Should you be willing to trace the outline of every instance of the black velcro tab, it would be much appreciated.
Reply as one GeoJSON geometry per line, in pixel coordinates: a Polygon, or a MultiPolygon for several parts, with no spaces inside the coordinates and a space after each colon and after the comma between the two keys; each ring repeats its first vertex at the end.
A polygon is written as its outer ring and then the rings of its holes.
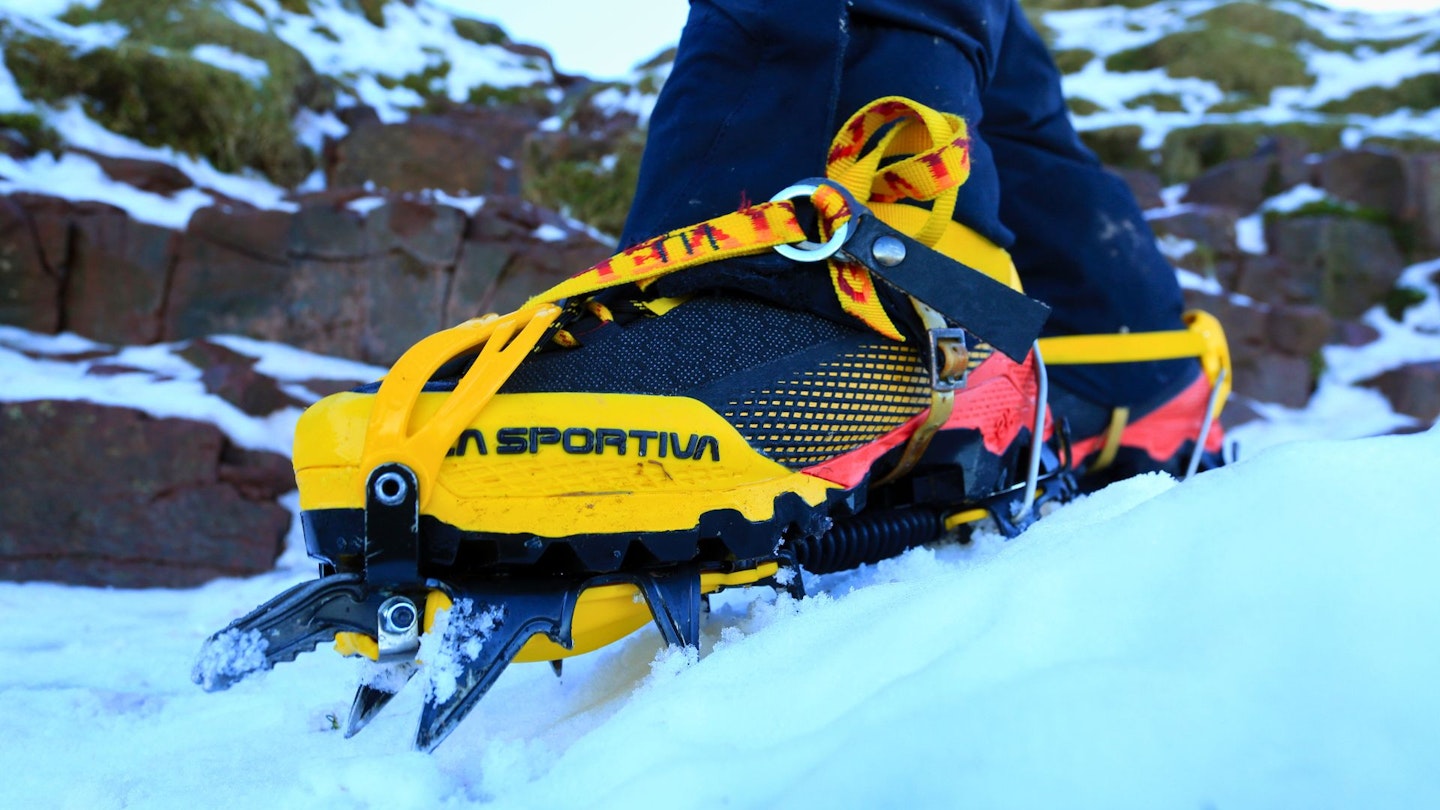
{"type": "MultiPolygon", "coordinates": [[[[978,270],[946,256],[892,228],[872,215],[862,214],[852,219],[855,231],[845,242],[843,250],[846,255],[892,286],[941,313],[948,321],[967,330],[1017,362],[1023,362],[1050,313],[1050,307],[1013,289],[978,270]],[[898,240],[904,247],[902,259],[888,267],[876,258],[875,242],[886,237],[898,240]]],[[[893,262],[896,251],[880,251],[893,262]]]]}

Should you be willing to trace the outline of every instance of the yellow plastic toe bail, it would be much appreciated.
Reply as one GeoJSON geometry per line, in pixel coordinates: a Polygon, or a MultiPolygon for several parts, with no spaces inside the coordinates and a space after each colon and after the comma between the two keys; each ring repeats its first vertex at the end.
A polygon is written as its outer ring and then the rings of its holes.
{"type": "Polygon", "coordinates": [[[561,313],[561,307],[544,302],[498,318],[475,319],[427,337],[405,353],[385,377],[375,397],[357,477],[357,487],[363,491],[371,471],[385,463],[398,463],[410,468],[418,480],[420,503],[423,508],[431,496],[440,466],[457,437],[473,421],[561,313]],[[439,410],[421,425],[414,425],[414,410],[424,386],[442,365],[459,356],[478,349],[476,358],[439,410]]]}
{"type": "Polygon", "coordinates": [[[1199,337],[1203,348],[1200,357],[1202,368],[1212,386],[1218,386],[1219,392],[1216,397],[1214,411],[1217,415],[1221,412],[1232,390],[1233,370],[1228,344],[1222,325],[1216,317],[1202,310],[1189,310],[1183,315],[1187,330],[1199,337]]]}

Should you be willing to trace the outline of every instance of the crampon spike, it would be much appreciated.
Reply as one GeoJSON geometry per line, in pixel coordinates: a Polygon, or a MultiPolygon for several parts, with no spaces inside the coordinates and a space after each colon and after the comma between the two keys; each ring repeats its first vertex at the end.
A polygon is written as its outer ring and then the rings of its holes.
{"type": "MultiPolygon", "coordinates": [[[[362,684],[358,689],[353,699],[344,734],[347,739],[361,731],[399,692],[398,688],[393,691],[368,684],[362,684]]],[[[416,674],[417,668],[410,663],[394,665],[395,670],[387,675],[387,679],[396,679],[394,685],[401,688],[416,674]]]]}
{"type": "Polygon", "coordinates": [[[453,587],[454,607],[443,635],[438,661],[426,662],[432,673],[415,740],[416,749],[429,752],[441,743],[467,715],[532,636],[542,633],[565,648],[571,647],[570,626],[580,586],[560,587],[552,581],[506,583],[502,588],[491,582],[476,588],[453,587]]]}
{"type": "Polygon", "coordinates": [[[278,663],[292,661],[301,653],[314,650],[319,643],[331,641],[337,632],[374,633],[376,612],[382,599],[355,574],[337,574],[293,586],[206,640],[192,672],[192,680],[207,691],[224,690],[255,673],[268,670],[278,663]]]}
{"type": "Polygon", "coordinates": [[[701,593],[701,580],[699,570],[694,566],[682,566],[672,571],[650,573],[633,578],[643,594],[654,617],[655,624],[667,645],[698,648],[700,631],[701,593]]]}

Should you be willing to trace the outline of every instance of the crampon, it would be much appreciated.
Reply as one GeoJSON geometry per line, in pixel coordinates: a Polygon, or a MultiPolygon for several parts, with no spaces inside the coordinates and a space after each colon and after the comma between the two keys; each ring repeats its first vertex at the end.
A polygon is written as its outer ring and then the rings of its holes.
{"type": "MultiPolygon", "coordinates": [[[[355,695],[345,734],[360,731],[416,674],[429,673],[415,746],[428,751],[447,738],[511,662],[553,662],[605,646],[653,622],[666,644],[698,647],[706,594],[758,584],[804,594],[798,567],[820,574],[873,562],[988,521],[1009,537],[1076,491],[1077,466],[1049,413],[1039,334],[1049,309],[1024,295],[1007,253],[950,219],[957,189],[969,172],[965,122],[901,98],[887,98],[858,112],[835,139],[826,177],[800,182],[763,203],[643,242],[541,294],[510,316],[475,319],[422,340],[378,384],[325,398],[298,425],[294,456],[307,546],[322,575],[281,594],[210,638],[195,669],[196,683],[216,691],[325,643],[381,665],[355,695]]],[[[1211,337],[1190,335],[1176,352],[1222,358],[1211,337]]],[[[1217,390],[1225,365],[1219,358],[1204,371],[1217,390]]],[[[1127,342],[1126,360],[1149,358],[1127,342]]],[[[1220,408],[1212,397],[1205,424],[1220,408]]]]}

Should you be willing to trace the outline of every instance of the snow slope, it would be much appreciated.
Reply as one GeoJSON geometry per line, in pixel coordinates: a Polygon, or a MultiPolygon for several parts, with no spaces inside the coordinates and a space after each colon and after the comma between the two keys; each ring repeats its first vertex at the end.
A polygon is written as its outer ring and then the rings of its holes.
{"type": "Polygon", "coordinates": [[[918,550],[887,564],[809,582],[824,595],[798,603],[761,589],[717,598],[698,658],[662,648],[653,629],[572,663],[558,681],[543,664],[513,666],[461,728],[432,757],[408,751],[419,695],[405,693],[360,736],[345,741],[330,720],[345,713],[357,669],[331,653],[312,654],[225,693],[206,695],[188,682],[189,663],[206,634],[311,572],[293,551],[275,574],[187,591],[103,591],[38,584],[0,586],[0,760],[6,763],[5,806],[128,807],[236,807],[681,807],[1065,806],[1070,807],[1422,807],[1440,804],[1439,597],[1433,583],[1440,557],[1431,499],[1440,468],[1440,430],[1418,435],[1290,445],[1180,485],[1158,476],[1125,481],[1056,513],[1018,539],[918,550]]]}

